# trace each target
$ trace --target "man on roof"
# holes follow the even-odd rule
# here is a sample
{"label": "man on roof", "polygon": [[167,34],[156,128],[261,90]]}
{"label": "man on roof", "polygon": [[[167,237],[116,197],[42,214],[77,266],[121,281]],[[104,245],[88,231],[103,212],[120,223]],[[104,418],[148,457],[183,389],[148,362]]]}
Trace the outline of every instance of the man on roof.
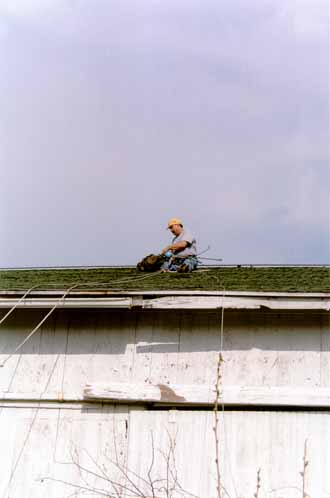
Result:
{"label": "man on roof", "polygon": [[162,252],[166,259],[165,263],[163,264],[162,269],[169,271],[188,272],[192,271],[197,268],[198,261],[197,257],[196,240],[189,229],[184,228],[183,223],[179,218],[171,218],[168,223],[167,229],[171,231],[173,235],[172,243],[164,248]]}

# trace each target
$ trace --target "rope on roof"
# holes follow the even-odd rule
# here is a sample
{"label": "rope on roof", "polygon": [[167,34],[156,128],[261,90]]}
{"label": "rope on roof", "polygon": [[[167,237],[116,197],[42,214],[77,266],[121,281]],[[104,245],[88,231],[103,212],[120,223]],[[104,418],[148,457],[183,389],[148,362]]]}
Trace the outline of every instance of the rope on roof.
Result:
{"label": "rope on roof", "polygon": [[7,361],[24,346],[24,344],[28,341],[47,319],[53,312],[65,299],[65,298],[73,288],[78,287],[76,286],[80,284],[76,284],[68,289],[53,307],[46,315],[37,325],[27,336],[15,349],[12,353],[8,355],[5,359],[0,365],[0,367],[4,367]]}
{"label": "rope on roof", "polygon": [[5,315],[0,321],[0,325],[5,321],[18,306],[28,295],[31,291],[40,286],[39,284],[33,286],[29,289],[27,291],[19,300]]}

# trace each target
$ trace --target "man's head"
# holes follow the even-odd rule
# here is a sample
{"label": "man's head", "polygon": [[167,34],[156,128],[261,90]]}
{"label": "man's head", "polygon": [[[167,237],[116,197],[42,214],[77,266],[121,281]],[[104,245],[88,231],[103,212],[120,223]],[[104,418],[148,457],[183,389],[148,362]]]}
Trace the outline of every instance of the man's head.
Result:
{"label": "man's head", "polygon": [[183,229],[183,225],[182,221],[178,218],[171,218],[168,223],[168,227],[167,228],[171,231],[173,235],[177,236],[181,233]]}

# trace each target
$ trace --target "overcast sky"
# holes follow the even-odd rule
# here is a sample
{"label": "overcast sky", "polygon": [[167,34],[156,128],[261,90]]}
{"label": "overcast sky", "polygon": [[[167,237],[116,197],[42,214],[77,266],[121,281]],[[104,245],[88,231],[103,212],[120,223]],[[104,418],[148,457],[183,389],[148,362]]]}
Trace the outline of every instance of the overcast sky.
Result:
{"label": "overcast sky", "polygon": [[224,263],[329,263],[329,17],[327,0],[0,0],[0,267],[31,266],[135,264],[145,254],[160,251],[171,237],[165,229],[168,217],[180,216],[197,236],[199,251],[211,246],[208,257],[222,257]]}

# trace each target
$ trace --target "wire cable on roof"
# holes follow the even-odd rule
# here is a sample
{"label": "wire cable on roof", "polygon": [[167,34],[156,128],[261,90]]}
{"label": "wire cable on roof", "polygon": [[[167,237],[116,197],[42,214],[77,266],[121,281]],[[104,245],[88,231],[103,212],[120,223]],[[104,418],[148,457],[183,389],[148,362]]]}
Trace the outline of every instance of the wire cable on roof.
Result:
{"label": "wire cable on roof", "polygon": [[[208,244],[207,248],[200,252],[201,253],[196,254],[196,257],[202,259],[214,259],[212,258],[200,258],[201,255],[204,254],[210,250],[211,246],[209,245]],[[174,254],[173,256],[177,259],[186,259],[187,257],[187,255]],[[222,259],[215,259],[218,261],[222,261]]]}
{"label": "wire cable on roof", "polygon": [[216,261],[223,261],[223,259],[221,258],[214,258],[202,257],[202,259],[199,255],[199,259],[207,260]]}
{"label": "wire cable on roof", "polygon": [[100,281],[94,282],[88,282],[79,284],[79,287],[90,286],[94,286],[92,287],[98,286],[111,285],[119,283],[132,282],[138,281],[149,278],[153,277],[161,273],[163,273],[163,270],[158,270],[158,271],[150,273],[146,275],[135,277],[130,277],[123,279],[119,279],[109,282],[98,282]]}
{"label": "wire cable on roof", "polygon": [[12,313],[27,297],[32,291],[38,288],[42,288],[50,286],[60,287],[61,286],[68,285],[72,286],[70,292],[76,287],[91,286],[99,286],[110,285],[114,283],[120,283],[130,281],[142,280],[143,279],[148,278],[162,272],[160,271],[150,274],[138,277],[131,277],[124,279],[120,279],[110,282],[91,282],[74,284],[56,283],[41,284],[37,284],[28,289],[24,294],[6,314],[0,321],[0,326]]}
{"label": "wire cable on roof", "polygon": [[203,254],[204,254],[210,250],[211,248],[211,247],[209,244],[206,249],[197,254],[197,258],[198,257]]}
{"label": "wire cable on roof", "polygon": [[7,356],[4,361],[0,364],[0,367],[4,367],[7,361],[24,346],[24,344],[28,341],[47,319],[53,312],[65,299],[65,298],[73,288],[74,288],[79,284],[76,284],[76,285],[69,288],[58,301],[51,309],[46,315],[37,325],[27,336],[15,349],[11,354]]}

